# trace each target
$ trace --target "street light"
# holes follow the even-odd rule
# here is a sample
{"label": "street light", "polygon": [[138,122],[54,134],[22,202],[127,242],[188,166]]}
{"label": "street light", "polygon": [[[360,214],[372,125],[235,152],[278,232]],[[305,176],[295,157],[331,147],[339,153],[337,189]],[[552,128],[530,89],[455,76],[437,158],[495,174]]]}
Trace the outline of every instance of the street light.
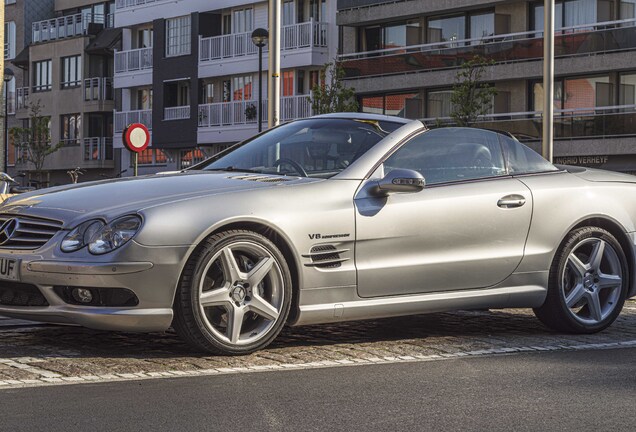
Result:
{"label": "street light", "polygon": [[257,28],[252,32],[251,37],[254,44],[258,47],[259,51],[259,83],[258,106],[258,131],[261,132],[262,130],[262,52],[263,48],[268,42],[269,34],[267,30],[262,28]]}
{"label": "street light", "polygon": [[8,90],[8,85],[10,81],[14,78],[14,72],[9,68],[4,68],[4,75],[3,79],[5,84],[4,88],[5,96],[4,116],[5,136],[5,141],[4,145],[5,149],[4,154],[4,172],[6,173],[8,169],[8,141],[9,137],[8,128],[8,101],[9,97]]}

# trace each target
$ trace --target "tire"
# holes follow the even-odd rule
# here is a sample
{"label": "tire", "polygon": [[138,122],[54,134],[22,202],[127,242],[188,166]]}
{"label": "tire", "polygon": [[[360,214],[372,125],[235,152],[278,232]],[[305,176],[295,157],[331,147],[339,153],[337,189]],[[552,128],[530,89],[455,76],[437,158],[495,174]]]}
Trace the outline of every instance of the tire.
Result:
{"label": "tire", "polygon": [[538,319],[552,329],[563,332],[586,334],[598,332],[612,324],[621,312],[629,288],[629,269],[624,251],[615,237],[606,230],[596,227],[583,227],[571,231],[561,245],[553,260],[549,273],[549,281],[547,297],[543,305],[533,310]]}
{"label": "tire", "polygon": [[292,293],[292,281],[290,271],[283,255],[271,241],[262,235],[247,230],[231,230],[212,235],[199,246],[185,266],[175,298],[173,327],[182,338],[198,350],[220,355],[245,355],[264,348],[274,340],[284,326],[290,309]]}

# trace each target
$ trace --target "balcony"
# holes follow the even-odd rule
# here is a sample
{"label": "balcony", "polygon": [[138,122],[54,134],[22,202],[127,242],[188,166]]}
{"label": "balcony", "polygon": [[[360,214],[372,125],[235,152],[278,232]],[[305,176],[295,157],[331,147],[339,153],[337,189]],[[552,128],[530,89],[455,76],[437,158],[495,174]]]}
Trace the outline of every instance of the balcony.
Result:
{"label": "balcony", "polygon": [[[585,139],[604,139],[636,136],[636,105],[622,105],[620,106],[598,107],[555,110],[554,123],[554,139],[560,141],[569,141]],[[542,113],[536,111],[487,115],[479,118],[476,126],[485,128],[508,131],[518,137],[521,141],[529,143],[540,142],[542,134]],[[422,120],[429,126],[453,124],[451,118],[430,118]]]}
{"label": "balcony", "polygon": [[32,23],[32,39],[33,43],[44,42],[78,36],[85,35],[90,23],[105,24],[105,16],[96,14],[81,14],[70,15],[52,19]]}
{"label": "balcony", "polygon": [[[346,72],[346,79],[354,79],[457,68],[475,56],[479,56],[496,63],[511,63],[543,59],[543,33],[534,31],[491,36],[486,38],[458,40],[342,55],[339,57]],[[562,58],[587,55],[595,53],[609,53],[636,49],[636,20],[630,19],[569,27],[558,30],[555,37],[555,57]]]}
{"label": "balcony", "polygon": [[[258,101],[254,100],[239,101],[205,104],[199,105],[198,112],[199,142],[230,141],[237,141],[245,139],[255,134],[259,115],[252,110],[258,106]],[[280,122],[310,117],[312,113],[311,103],[306,95],[282,97],[280,104]],[[267,120],[267,100],[263,100],[263,122],[266,128]]]}
{"label": "balcony", "polygon": [[[200,76],[212,76],[221,72],[221,66],[223,74],[243,73],[258,70],[258,49],[251,40],[251,32],[247,32],[204,38],[199,39],[199,58]],[[313,65],[322,65],[328,61],[328,23],[312,21],[281,27],[281,65],[286,68]],[[263,48],[265,65],[267,61],[268,45]]]}
{"label": "balcony", "polygon": [[89,137],[83,139],[83,160],[88,162],[97,161],[113,161],[113,137]]}
{"label": "balcony", "polygon": [[133,123],[141,123],[145,125],[149,130],[152,130],[152,110],[135,110],[131,111],[123,111],[114,113],[114,129],[115,133],[121,134],[125,128],[129,125]]}
{"label": "balcony", "polygon": [[114,83],[116,88],[129,87],[152,84],[153,52],[153,47],[141,48],[123,51],[115,52],[114,69],[115,67],[115,81]]}
{"label": "balcony", "polygon": [[22,110],[30,108],[29,107],[29,94],[30,90],[29,87],[23,87],[21,88],[17,88],[16,91],[16,106],[18,110]]}
{"label": "balcony", "polygon": [[84,79],[83,84],[84,101],[88,102],[97,101],[111,101],[114,99],[113,82],[112,78],[106,77],[90,78]]}
{"label": "balcony", "polygon": [[189,119],[191,114],[191,109],[190,105],[186,105],[188,106],[184,106],[168,107],[164,108],[164,120],[178,120]]}

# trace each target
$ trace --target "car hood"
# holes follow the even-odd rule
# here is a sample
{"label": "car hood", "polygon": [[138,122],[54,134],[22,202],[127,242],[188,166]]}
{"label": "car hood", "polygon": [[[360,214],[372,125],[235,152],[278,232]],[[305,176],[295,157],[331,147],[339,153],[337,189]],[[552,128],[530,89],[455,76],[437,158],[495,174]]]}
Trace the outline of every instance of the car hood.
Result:
{"label": "car hood", "polygon": [[149,207],[202,196],[278,187],[316,181],[312,179],[271,175],[249,174],[234,172],[216,172],[192,171],[188,172],[164,175],[155,175],[84,183],[50,188],[18,195],[6,201],[0,208],[0,213],[22,214],[59,220],[65,222],[65,227],[82,219],[97,217],[110,218],[142,210]]}

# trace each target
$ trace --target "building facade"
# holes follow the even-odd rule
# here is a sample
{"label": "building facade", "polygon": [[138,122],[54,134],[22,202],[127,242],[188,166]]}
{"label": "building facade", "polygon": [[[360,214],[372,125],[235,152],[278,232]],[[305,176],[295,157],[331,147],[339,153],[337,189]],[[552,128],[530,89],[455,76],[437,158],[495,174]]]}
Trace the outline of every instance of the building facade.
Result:
{"label": "building facade", "polygon": [[28,144],[12,137],[9,142],[10,174],[23,177],[23,183],[38,187],[69,183],[71,179],[67,171],[81,168],[80,182],[116,176],[119,172],[119,156],[112,146],[114,101],[113,76],[113,52],[120,42],[120,31],[112,28],[112,13],[114,3],[92,0],[45,0],[39,1],[17,0],[6,7],[5,29],[12,37],[15,30],[15,49],[11,48],[8,62],[15,74],[15,84],[9,88],[9,98],[13,107],[10,127],[29,128],[33,125],[36,110],[38,117],[47,119],[51,146],[59,149],[46,157],[43,167],[44,175],[34,175],[35,166],[28,156]]}
{"label": "building facade", "polygon": [[[139,121],[151,129],[151,147],[139,156],[139,174],[184,168],[237,142],[257,134],[258,92],[258,49],[251,40],[251,32],[257,28],[268,28],[268,5],[267,1],[226,0],[116,0],[115,26],[123,30],[122,50],[115,53],[114,86],[120,93],[114,119],[114,142],[116,148],[122,148],[121,134],[127,125]],[[319,71],[326,63],[335,60],[337,53],[336,0],[284,0],[282,4],[281,63],[281,121],[311,116],[310,89],[318,82]],[[268,53],[265,45],[263,60],[263,119],[267,126],[267,75]],[[130,166],[130,154],[126,150],[122,154],[122,167]]]}
{"label": "building facade", "polygon": [[[340,59],[347,73],[347,84],[355,88],[363,111],[422,119],[430,125],[448,122],[452,110],[451,91],[457,73],[462,63],[478,55],[494,63],[485,69],[485,79],[499,90],[493,101],[491,113],[479,120],[478,125],[512,132],[534,147],[540,147],[542,109],[543,1],[444,0],[433,2],[425,0],[339,0],[337,20],[340,31]],[[555,71],[555,162],[598,167],[627,172],[636,171],[636,0],[560,0],[556,2]]]}

